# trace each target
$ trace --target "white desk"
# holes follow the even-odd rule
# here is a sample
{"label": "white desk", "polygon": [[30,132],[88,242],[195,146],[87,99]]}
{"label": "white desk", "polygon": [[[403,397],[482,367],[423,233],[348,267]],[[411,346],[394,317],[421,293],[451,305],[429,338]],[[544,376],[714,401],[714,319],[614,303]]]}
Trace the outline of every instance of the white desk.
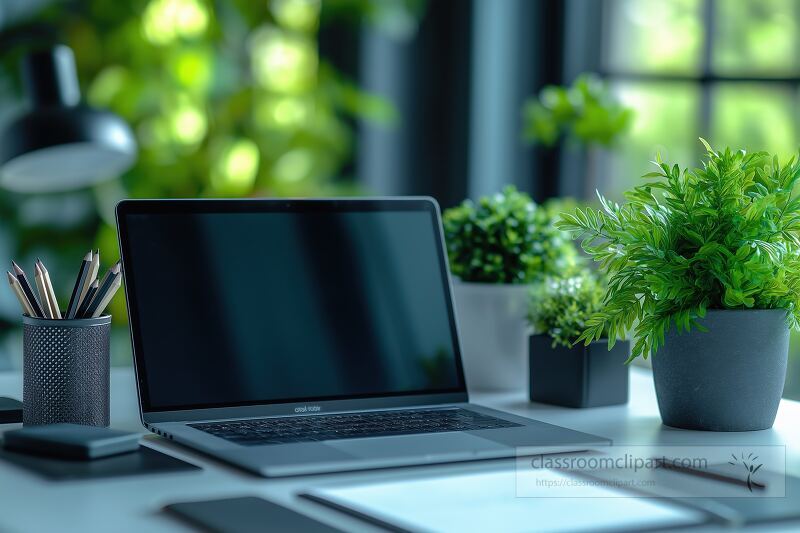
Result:
{"label": "white desk", "polygon": [[[252,476],[153,436],[147,436],[148,445],[203,467],[203,472],[142,476],[92,482],[48,482],[14,466],[0,461],[0,532],[96,531],[100,532],[145,531],[188,531],[181,522],[159,511],[164,504],[179,501],[241,495],[261,495],[346,530],[371,531],[376,530],[358,520],[298,498],[296,494],[306,488],[343,482],[381,480],[408,476],[411,471],[429,474],[467,472],[498,468],[513,468],[513,462],[501,461],[434,466],[270,480]],[[644,369],[632,367],[631,400],[627,406],[590,409],[569,409],[529,403],[525,394],[474,394],[473,401],[544,421],[610,438],[619,444],[720,444],[787,444],[787,472],[800,476],[800,403],[786,400],[782,402],[774,428],[766,431],[746,433],[708,433],[676,430],[664,427],[660,422],[650,372]],[[116,367],[112,372],[111,421],[114,428],[143,431],[139,421],[132,370]],[[0,373],[0,394],[21,397],[21,377],[19,373]],[[8,424],[1,429],[10,429],[18,426]],[[788,529],[786,524],[773,529]]]}

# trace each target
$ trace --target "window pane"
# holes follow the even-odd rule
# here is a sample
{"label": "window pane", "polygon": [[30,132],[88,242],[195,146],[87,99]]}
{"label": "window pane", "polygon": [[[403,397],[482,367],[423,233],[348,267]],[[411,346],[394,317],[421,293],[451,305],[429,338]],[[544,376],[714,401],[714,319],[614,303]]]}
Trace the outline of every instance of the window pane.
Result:
{"label": "window pane", "polygon": [[698,132],[698,119],[699,90],[696,85],[687,83],[641,82],[617,83],[611,85],[612,90],[623,103],[633,109],[635,114],[631,130],[611,154],[609,167],[598,187],[601,192],[611,198],[618,200],[622,198],[622,192],[641,182],[641,176],[655,169],[651,163],[658,152],[666,162],[695,166],[698,162],[696,155],[699,149]]}
{"label": "window pane", "polygon": [[699,72],[701,68],[703,29],[701,18],[701,0],[609,0],[607,4],[606,19],[607,52],[606,65],[611,71],[674,73],[689,74]]}
{"label": "window pane", "polygon": [[795,92],[788,87],[767,85],[727,83],[717,86],[713,91],[713,108],[710,140],[715,147],[745,148],[749,151],[766,150],[777,154],[783,158],[787,158],[796,152],[798,145]]}
{"label": "window pane", "polygon": [[798,20],[800,16],[800,0],[715,0],[715,29],[712,69],[719,74],[742,75],[790,76],[800,73],[800,57],[797,52],[800,45],[798,34]]}

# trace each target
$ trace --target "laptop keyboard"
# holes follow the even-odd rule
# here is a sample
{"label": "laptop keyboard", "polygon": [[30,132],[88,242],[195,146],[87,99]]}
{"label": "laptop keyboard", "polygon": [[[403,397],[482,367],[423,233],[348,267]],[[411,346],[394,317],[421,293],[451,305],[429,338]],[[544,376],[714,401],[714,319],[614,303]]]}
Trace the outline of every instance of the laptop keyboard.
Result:
{"label": "laptop keyboard", "polygon": [[517,427],[522,425],[460,408],[444,409],[383,411],[348,414],[314,415],[189,424],[194,428],[235,443],[247,446],[333,440],[366,437],[388,436]]}

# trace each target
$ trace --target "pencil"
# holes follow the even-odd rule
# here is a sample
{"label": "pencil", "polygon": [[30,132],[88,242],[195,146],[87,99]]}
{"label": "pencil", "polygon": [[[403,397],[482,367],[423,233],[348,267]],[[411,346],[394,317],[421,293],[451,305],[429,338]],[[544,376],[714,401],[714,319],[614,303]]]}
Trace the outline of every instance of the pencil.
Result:
{"label": "pencil", "polygon": [[74,319],[76,316],[80,301],[80,297],[85,280],[88,274],[93,255],[91,251],[84,256],[69,302],[66,317],[68,319]]}
{"label": "pencil", "polygon": [[[113,283],[120,279],[120,274],[121,264],[118,262],[108,270],[100,283],[97,291],[96,292],[85,313],[86,317],[100,316],[95,314],[107,295],[111,290]],[[109,299],[104,302],[108,303]],[[98,311],[102,311],[101,307]],[[113,291],[110,295],[113,296]]]}
{"label": "pencil", "polygon": [[97,291],[99,284],[99,280],[95,279],[90,286],[76,315],[79,318],[88,318],[86,315],[86,311],[90,304],[93,298]]}
{"label": "pencil", "polygon": [[42,273],[49,301],[51,305],[53,313],[53,318],[60,319],[62,318],[60,309],[52,283],[48,271],[42,261],[38,259],[38,265]]}
{"label": "pencil", "polygon": [[[91,314],[91,318],[99,317],[105,310],[105,309],[121,285],[122,277],[118,275],[114,277],[114,278],[109,289],[96,306],[95,311]],[[96,297],[93,304],[97,299]]]}
{"label": "pencil", "polygon": [[35,314],[34,316],[42,318],[46,316],[40,303],[32,289],[24,272],[16,263],[12,261],[12,265],[14,270],[15,275],[23,292],[27,298]]}
{"label": "pencil", "polygon": [[35,276],[34,274],[35,281],[46,318],[54,319],[54,315],[48,292],[44,280],[44,276],[38,262],[35,265]]}
{"label": "pencil", "polygon": [[91,284],[97,277],[99,269],[99,263],[100,259],[99,250],[96,252],[90,251],[92,255],[91,261],[88,272],[81,290],[78,306],[79,310],[82,305]]}
{"label": "pencil", "polygon": [[22,308],[24,314],[32,317],[36,315],[35,314],[24,293],[21,288],[17,279],[12,273],[7,271],[8,280],[12,290],[16,296],[19,301]]}

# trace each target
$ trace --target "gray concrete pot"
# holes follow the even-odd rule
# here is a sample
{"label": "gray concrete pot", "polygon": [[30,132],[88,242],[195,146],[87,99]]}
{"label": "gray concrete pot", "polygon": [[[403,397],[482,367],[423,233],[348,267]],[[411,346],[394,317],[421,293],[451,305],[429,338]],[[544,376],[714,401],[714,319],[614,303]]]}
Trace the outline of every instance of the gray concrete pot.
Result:
{"label": "gray concrete pot", "polygon": [[674,327],[667,333],[664,344],[652,358],[654,381],[660,413],[664,424],[677,428],[714,431],[750,431],[771,428],[774,422],[785,382],[789,342],[789,331],[785,323],[786,312],[782,310],[710,310],[701,322],[709,331],[678,334]]}
{"label": "gray concrete pot", "polygon": [[454,279],[454,293],[456,313],[461,341],[464,370],[469,391],[524,391],[527,380],[528,348],[528,337],[531,331],[526,319],[530,286],[475,283],[465,283]]}

